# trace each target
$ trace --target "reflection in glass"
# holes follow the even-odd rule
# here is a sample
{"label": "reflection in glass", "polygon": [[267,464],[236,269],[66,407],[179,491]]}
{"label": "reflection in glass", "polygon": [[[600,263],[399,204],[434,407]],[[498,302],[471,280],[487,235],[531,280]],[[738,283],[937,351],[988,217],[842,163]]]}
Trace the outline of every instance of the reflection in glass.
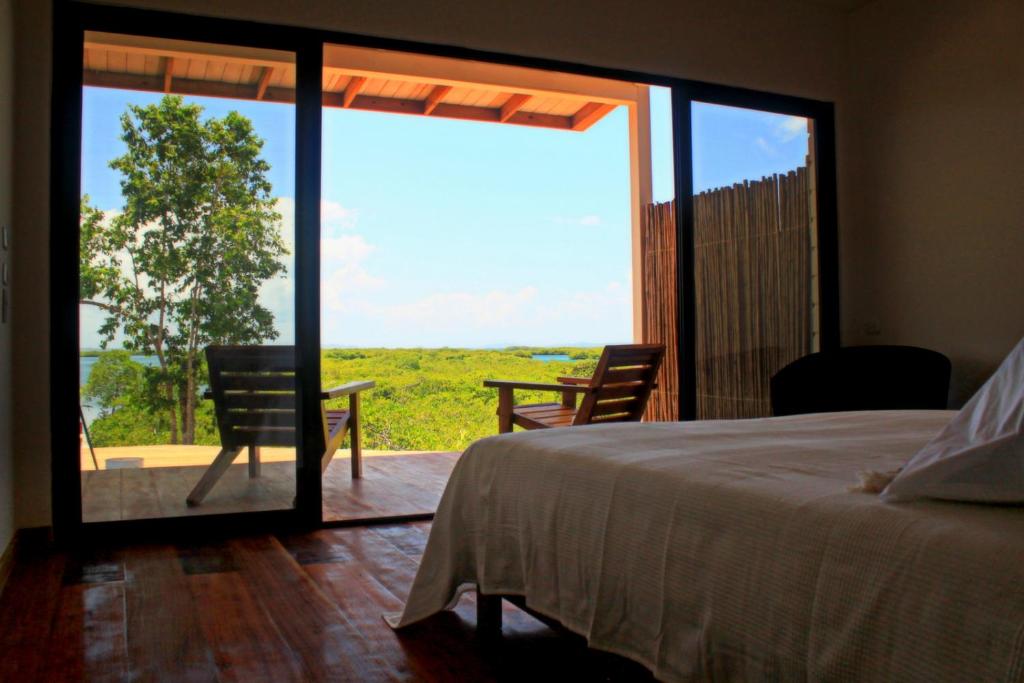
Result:
{"label": "reflection in glass", "polygon": [[702,419],[759,417],[770,415],[769,379],[786,364],[817,349],[817,308],[816,237],[812,126],[809,120],[799,117],[700,103],[693,103],[694,235],[696,292],[697,416]]}

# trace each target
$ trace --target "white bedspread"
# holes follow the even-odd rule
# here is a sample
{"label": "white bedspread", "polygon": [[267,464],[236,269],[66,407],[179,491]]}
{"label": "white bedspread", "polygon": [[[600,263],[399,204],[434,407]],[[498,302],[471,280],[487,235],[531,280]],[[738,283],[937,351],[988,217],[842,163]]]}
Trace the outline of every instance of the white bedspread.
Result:
{"label": "white bedspread", "polygon": [[530,607],[586,637],[593,647],[623,654],[647,665],[661,680],[756,680],[991,681],[1024,679],[1024,511],[1020,508],[932,502],[884,505],[875,495],[847,491],[861,469],[893,470],[936,434],[954,413],[940,410],[811,415],[757,420],[591,426],[503,435],[475,442],[458,462],[437,512],[424,557],[403,614],[389,620],[399,628],[448,607],[461,591],[478,584],[484,593],[522,594]]}

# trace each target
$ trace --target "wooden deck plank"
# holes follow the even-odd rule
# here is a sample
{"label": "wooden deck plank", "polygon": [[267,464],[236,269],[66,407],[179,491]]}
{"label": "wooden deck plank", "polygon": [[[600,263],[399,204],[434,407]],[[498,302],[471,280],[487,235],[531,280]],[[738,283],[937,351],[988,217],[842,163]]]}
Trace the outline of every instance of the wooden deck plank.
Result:
{"label": "wooden deck plank", "polygon": [[123,470],[116,469],[112,470],[86,470],[82,472],[82,493],[83,515],[84,521],[95,522],[116,521],[122,519],[122,506],[121,475]]}
{"label": "wooden deck plank", "polygon": [[[200,506],[190,507],[185,504],[186,497],[206,468],[199,466],[188,466],[90,471],[83,471],[83,514],[86,521],[107,521],[121,519],[138,519],[283,509],[291,508],[295,494],[295,461],[263,462],[261,476],[251,480],[243,457],[229,469]],[[353,481],[350,475],[350,460],[344,450],[333,459],[324,476],[324,516],[327,521],[369,519],[434,512],[459,453],[429,453],[364,457],[364,478]]]}

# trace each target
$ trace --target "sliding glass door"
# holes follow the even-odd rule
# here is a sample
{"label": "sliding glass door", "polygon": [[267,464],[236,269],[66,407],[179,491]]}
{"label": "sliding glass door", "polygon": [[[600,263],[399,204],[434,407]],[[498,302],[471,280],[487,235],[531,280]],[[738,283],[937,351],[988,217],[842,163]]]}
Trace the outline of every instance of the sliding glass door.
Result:
{"label": "sliding glass door", "polygon": [[[669,351],[645,420],[767,416],[770,375],[795,357],[838,344],[833,108],[827,103],[621,71],[578,67],[516,57],[483,62],[477,53],[316,31],[75,3],[59,3],[55,9],[51,261],[51,404],[54,523],[59,534],[130,521],[147,530],[188,525],[340,521],[365,518],[329,509],[343,498],[357,507],[376,470],[410,489],[430,479],[434,501],[463,445],[490,432],[496,397],[481,386],[500,360],[518,380],[587,374],[607,342],[664,342]],[[406,494],[386,497],[398,515],[431,512]],[[438,454],[429,478],[398,465],[409,451],[420,466]],[[367,379],[361,399],[320,389]],[[352,428],[359,420],[367,462],[351,457]],[[386,372],[358,345],[393,358]],[[438,347],[401,358],[391,346]],[[408,429],[398,434],[384,408],[405,419]],[[452,368],[462,373],[466,389],[453,388]],[[424,410],[410,410],[410,397],[423,400]],[[347,409],[349,431],[337,429]]]}
{"label": "sliding glass door", "polygon": [[[691,288],[691,343],[690,417],[701,419],[727,419],[771,416],[769,384],[772,375],[791,361],[822,348],[823,307],[830,316],[832,300],[822,300],[822,216],[815,106],[785,106],[773,111],[769,100],[764,108],[740,106],[734,97],[700,99],[696,96],[681,102],[690,125],[690,203],[687,225],[689,275],[685,285]],[[832,267],[825,262],[825,277],[831,277]],[[823,343],[832,343],[835,337],[828,332]]]}
{"label": "sliding glass door", "polygon": [[288,52],[88,31],[83,45],[79,264],[79,417],[82,435],[80,452],[74,454],[80,470],[83,522],[101,522],[290,509],[296,497],[297,374],[295,352],[295,54]]}

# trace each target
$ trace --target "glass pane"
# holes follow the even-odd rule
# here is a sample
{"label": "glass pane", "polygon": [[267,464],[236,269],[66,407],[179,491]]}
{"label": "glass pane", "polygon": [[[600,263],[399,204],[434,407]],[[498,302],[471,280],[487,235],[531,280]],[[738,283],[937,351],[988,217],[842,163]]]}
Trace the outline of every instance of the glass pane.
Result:
{"label": "glass pane", "polygon": [[[497,391],[482,385],[487,378],[551,382],[564,375],[590,376],[605,344],[639,341],[642,333],[636,303],[640,282],[639,219],[652,200],[651,117],[645,85],[397,52],[326,45],[324,55],[322,257],[322,381],[325,387],[365,379],[377,385],[361,394],[362,479],[353,481],[348,443],[335,453],[322,482],[325,520],[433,512],[457,456],[471,441],[497,433]],[[524,403],[560,401],[559,395],[523,391],[516,399]],[[328,405],[345,409],[347,398]]]}
{"label": "glass pane", "polygon": [[[89,32],[85,37],[80,240],[80,403],[84,430],[80,455],[84,521],[89,522],[290,508],[295,496],[293,253],[294,211],[294,54],[228,46]],[[217,353],[214,346],[238,347]]]}
{"label": "glass pane", "polygon": [[793,360],[818,349],[815,201],[812,134],[812,122],[805,118],[703,103],[692,103],[693,146],[697,361],[697,416],[702,419],[770,416],[769,380],[774,373]]}
{"label": "glass pane", "polygon": [[641,261],[638,276],[643,278],[636,302],[641,311],[642,332],[640,340],[646,343],[663,343],[666,349],[662,368],[658,376],[657,386],[652,392],[645,417],[646,421],[677,421],[679,416],[679,395],[676,250],[676,213],[671,88],[650,86],[649,91],[650,113],[651,184],[652,190],[650,201],[644,203],[639,223],[640,234],[636,242]]}

